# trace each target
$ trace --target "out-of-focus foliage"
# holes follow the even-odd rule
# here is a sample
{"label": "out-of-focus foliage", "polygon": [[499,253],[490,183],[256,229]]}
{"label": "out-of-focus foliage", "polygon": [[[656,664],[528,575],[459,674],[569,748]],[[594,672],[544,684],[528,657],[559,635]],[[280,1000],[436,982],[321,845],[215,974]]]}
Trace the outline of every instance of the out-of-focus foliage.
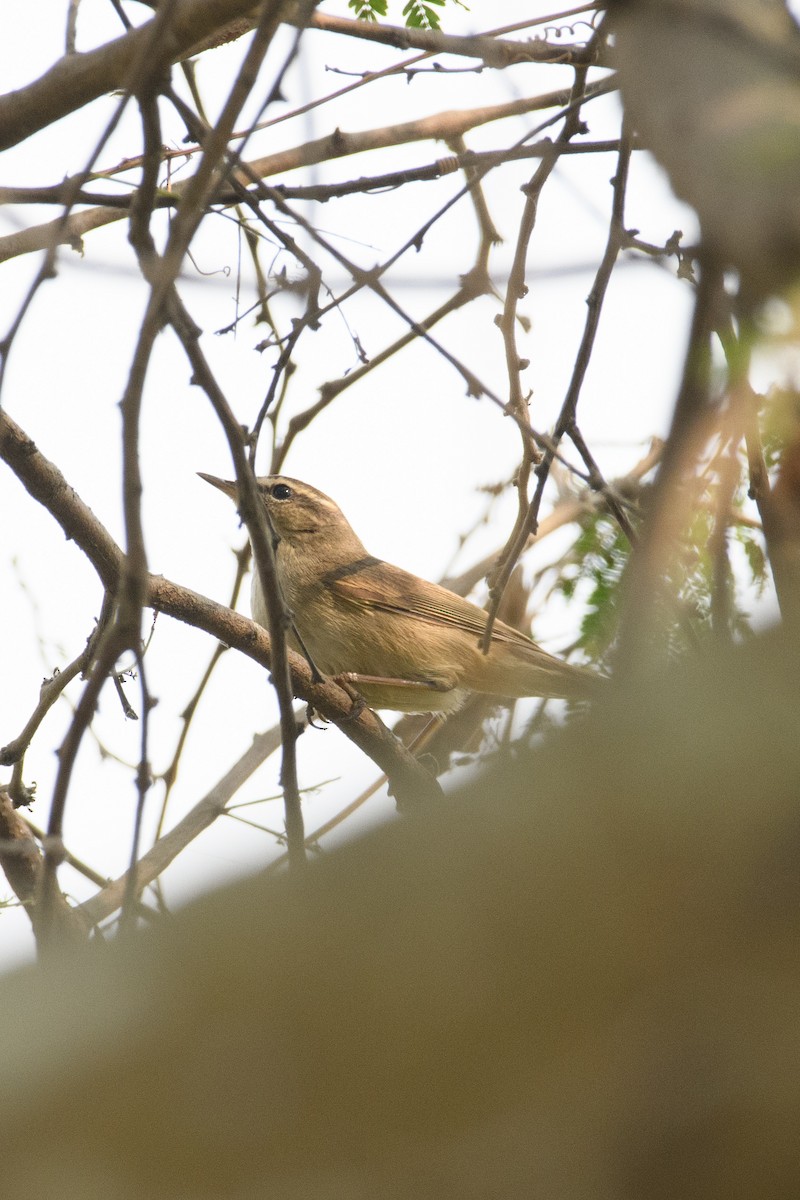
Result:
{"label": "out-of-focus foliage", "polygon": [[[740,639],[751,634],[750,614],[753,602],[761,597],[769,582],[769,568],[759,521],[748,498],[749,479],[746,452],[741,446],[735,455],[736,480],[723,511],[720,507],[725,495],[730,448],[713,453],[693,484],[696,493],[680,550],[667,572],[673,600],[663,614],[669,657],[681,656],[695,649],[712,634],[721,608],[728,636]],[[585,608],[575,646],[590,661],[611,665],[620,609],[622,582],[631,547],[614,518],[602,511],[584,520],[580,533],[560,565],[553,590],[569,601],[583,601]],[[765,460],[770,471],[775,468],[786,439],[785,422],[786,393],[770,393],[763,424]],[[650,489],[645,485],[638,504],[642,514],[646,513]]]}

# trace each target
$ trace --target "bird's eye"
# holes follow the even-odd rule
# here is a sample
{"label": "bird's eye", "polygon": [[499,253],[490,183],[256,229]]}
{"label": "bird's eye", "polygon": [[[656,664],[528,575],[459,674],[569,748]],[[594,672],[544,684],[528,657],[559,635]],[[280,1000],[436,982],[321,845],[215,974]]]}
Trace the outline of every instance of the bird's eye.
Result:
{"label": "bird's eye", "polygon": [[292,489],[286,484],[282,483],[274,484],[271,490],[271,493],[274,498],[278,500],[287,500],[292,494]]}

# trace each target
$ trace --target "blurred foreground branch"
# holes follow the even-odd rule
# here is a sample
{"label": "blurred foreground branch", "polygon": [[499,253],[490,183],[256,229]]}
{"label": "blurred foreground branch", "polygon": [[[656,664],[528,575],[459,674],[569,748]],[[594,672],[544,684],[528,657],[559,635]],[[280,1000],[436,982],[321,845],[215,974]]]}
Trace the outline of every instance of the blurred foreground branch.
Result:
{"label": "blurred foreground branch", "polygon": [[396,823],[328,856],[292,882],[260,876],[208,896],[147,935],[0,981],[0,1003],[11,1018],[0,1027],[0,1096],[4,1186],[21,1200],[64,1192],[75,1200],[179,1194],[188,1200],[273,1194],[295,1200],[314,1194],[360,1200],[462,1200],[466,1196],[603,1200],[726,1200],[763,1194],[790,1198],[800,1192],[796,1121],[800,1095],[796,781],[800,773],[795,641],[773,635],[609,697],[588,719],[535,753],[499,755],[479,783],[412,822]]}

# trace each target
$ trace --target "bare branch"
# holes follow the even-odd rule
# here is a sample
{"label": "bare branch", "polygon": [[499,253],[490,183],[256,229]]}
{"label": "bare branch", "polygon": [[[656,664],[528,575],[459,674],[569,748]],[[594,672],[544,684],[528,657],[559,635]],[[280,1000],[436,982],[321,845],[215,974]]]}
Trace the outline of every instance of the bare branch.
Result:
{"label": "bare branch", "polygon": [[[105,94],[127,86],[132,61],[136,61],[143,46],[151,46],[152,30],[158,27],[159,18],[157,14],[151,21],[94,50],[64,57],[34,83],[0,97],[0,150],[16,145],[38,131]],[[253,10],[253,0],[178,0],[170,23],[169,36],[162,39],[154,68],[161,70],[193,51],[201,40],[221,29],[228,22]],[[267,0],[268,8],[277,15],[286,8],[286,0]]]}
{"label": "bare branch", "polygon": [[[307,166],[372,150],[419,141],[451,139],[486,123],[525,113],[563,106],[571,93],[562,90],[531,98],[478,109],[436,114],[417,121],[346,134],[341,130],[283,152],[251,160],[241,167],[245,182],[254,178],[265,179]],[[60,242],[79,249],[82,237],[93,230],[125,218],[127,208],[114,205],[72,215],[64,222],[50,222],[0,238],[0,262],[50,245],[55,234]],[[161,203],[176,204],[192,183],[191,179],[177,182]],[[585,89],[587,98],[604,94],[617,88],[614,80],[603,80]],[[537,157],[553,150],[546,147],[532,147],[510,152],[512,157]],[[223,191],[217,198],[231,204],[236,197]],[[497,164],[505,158],[505,152],[499,150]],[[129,166],[141,165],[141,159],[132,159]],[[187,152],[182,150],[179,155],[184,158]],[[469,162],[479,162],[471,156]]]}

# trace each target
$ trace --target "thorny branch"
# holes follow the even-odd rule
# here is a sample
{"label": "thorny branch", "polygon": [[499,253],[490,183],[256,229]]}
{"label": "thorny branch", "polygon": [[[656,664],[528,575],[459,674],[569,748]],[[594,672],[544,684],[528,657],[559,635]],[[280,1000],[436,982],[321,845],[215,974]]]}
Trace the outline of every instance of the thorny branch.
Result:
{"label": "thorny branch", "polygon": [[[250,180],[267,180],[288,172],[361,153],[420,141],[452,139],[485,124],[532,112],[562,107],[569,100],[569,93],[561,90],[531,98],[475,110],[445,113],[398,125],[344,134],[341,130],[288,151],[254,159],[241,164],[243,174]],[[130,199],[123,195],[112,200],[112,204],[71,215],[0,238],[0,262],[58,243],[79,247],[82,237],[93,230],[123,219]],[[66,188],[70,206],[82,195],[84,203],[94,203],[91,194],[82,191],[89,177],[88,173],[43,190],[0,189],[0,200],[10,203],[29,194],[32,202],[61,202]],[[552,144],[488,152],[483,156],[469,155],[464,165],[501,165],[504,161],[552,155]],[[179,181],[156,198],[162,207],[173,207],[193,185],[193,176],[185,182]],[[612,77],[593,84],[586,89],[586,99],[606,94],[617,87]],[[215,198],[216,203],[233,204],[242,195],[223,188]],[[176,152],[162,151],[162,160],[178,155],[185,159],[187,151]],[[124,170],[141,166],[141,157],[124,164]],[[604,144],[603,152],[611,147]]]}
{"label": "thorny branch", "polygon": [[[536,520],[547,475],[562,435],[574,418],[580,387],[591,350],[604,287],[598,281],[606,283],[620,242],[622,222],[620,213],[617,227],[616,196],[624,196],[624,177],[631,148],[627,142],[620,152],[615,198],[615,210],[607,249],[589,303],[589,314],[584,341],[576,363],[572,382],[553,436],[553,445],[540,457],[525,438],[516,481],[519,497],[517,518],[505,548],[490,576],[490,603],[483,643],[487,652],[493,626],[505,587],[531,534],[535,532]],[[504,339],[509,385],[509,408],[522,419],[526,418],[527,410],[520,374],[529,365],[516,348],[517,303],[527,293],[526,272],[528,248],[534,229],[541,192],[557,161],[555,154],[543,161],[525,189],[525,203],[519,229],[516,251],[507,289],[503,315],[498,321]],[[581,129],[580,108],[586,93],[586,69],[578,69],[576,75],[571,102],[557,145],[568,143]],[[535,465],[538,473],[537,487],[530,505],[527,498],[530,473]]]}

